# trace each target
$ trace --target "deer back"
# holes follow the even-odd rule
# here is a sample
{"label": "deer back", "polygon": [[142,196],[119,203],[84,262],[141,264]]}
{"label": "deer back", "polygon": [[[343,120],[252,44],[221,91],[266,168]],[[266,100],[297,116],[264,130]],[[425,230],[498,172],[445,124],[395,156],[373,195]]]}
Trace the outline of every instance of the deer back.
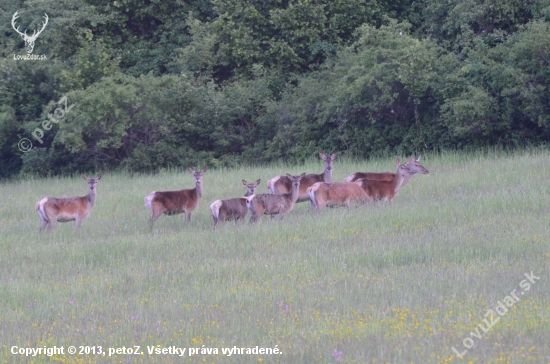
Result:
{"label": "deer back", "polygon": [[329,203],[336,204],[345,204],[356,201],[364,201],[369,200],[368,196],[365,193],[356,183],[338,182],[334,182],[332,183],[317,183],[312,186],[310,190],[310,198],[313,197],[312,199],[317,206],[322,207]]}
{"label": "deer back", "polygon": [[359,179],[381,180],[382,181],[392,181],[395,175],[395,173],[387,172],[380,173],[368,172],[356,172],[351,174],[346,178],[344,182],[354,182]]}
{"label": "deer back", "polygon": [[281,211],[286,211],[289,207],[293,205],[292,196],[292,192],[287,194],[258,194],[248,197],[250,208],[254,211],[264,210],[266,214],[273,214],[278,213]]}
{"label": "deer back", "polygon": [[235,198],[221,201],[220,214],[221,216],[222,214],[228,219],[239,219],[237,218],[243,219],[246,215],[248,210],[246,202],[246,198],[242,197],[238,198]]}
{"label": "deer back", "polygon": [[[298,191],[298,198],[296,202],[304,202],[309,200],[309,195],[307,189],[316,183],[321,182],[325,182],[323,174],[318,175],[316,174],[306,174],[302,179]],[[288,194],[292,192],[292,183],[289,177],[285,176],[278,176],[271,180],[272,182],[272,186],[271,191],[275,194]]]}
{"label": "deer back", "polygon": [[392,199],[396,194],[396,190],[393,181],[381,181],[365,179],[359,179],[354,182],[370,197],[374,200],[380,200],[385,198]]}
{"label": "deer back", "polygon": [[173,191],[155,192],[151,202],[151,204],[157,204],[162,206],[165,214],[175,214],[180,213],[187,210],[194,210],[198,206],[199,200],[197,193],[196,188],[192,189],[189,189],[177,191]]}
{"label": "deer back", "polygon": [[77,217],[82,218],[88,216],[91,211],[93,204],[89,196],[85,196],[81,197],[60,198],[52,197],[47,197],[37,203],[37,210],[44,216],[48,218],[55,218],[58,222],[63,222],[75,220]]}

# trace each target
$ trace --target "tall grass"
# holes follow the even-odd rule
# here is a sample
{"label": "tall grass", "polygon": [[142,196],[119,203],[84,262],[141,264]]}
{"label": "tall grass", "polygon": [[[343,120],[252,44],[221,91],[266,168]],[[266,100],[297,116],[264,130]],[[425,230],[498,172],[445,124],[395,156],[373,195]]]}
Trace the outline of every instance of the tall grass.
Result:
{"label": "tall grass", "polygon": [[[550,301],[548,268],[550,261],[549,153],[541,149],[522,153],[448,154],[423,156],[422,163],[431,174],[415,176],[390,205],[382,204],[311,212],[307,203],[297,204],[282,223],[265,216],[257,224],[227,222],[215,231],[208,206],[216,199],[241,196],[246,192],[240,181],[262,179],[257,193],[268,192],[264,182],[277,174],[322,173],[322,161],[311,161],[302,166],[275,166],[206,171],[203,181],[204,197],[187,226],[182,215],[160,217],[151,234],[146,220],[151,216],[142,199],[150,192],[194,187],[193,176],[187,171],[168,171],[155,175],[104,174],[97,188],[97,204],[80,231],[74,232],[74,223],[58,224],[53,232],[38,236],[39,219],[33,206],[43,197],[85,195],[88,186],[82,177],[22,181],[0,185],[0,325],[1,359],[6,362],[52,361],[83,362],[183,362],[176,356],[146,354],[145,345],[189,347],[279,347],[283,355],[197,355],[185,358],[185,362],[376,363],[440,363],[458,359],[450,347],[464,351],[463,340],[483,322],[485,313],[517,287],[527,271],[541,277],[501,319],[469,349],[464,358],[467,362],[543,363],[550,360]],[[10,353],[13,345],[21,347],[100,345],[105,348],[140,345],[145,354],[140,356],[63,355],[30,359]],[[333,179],[340,181],[354,171],[394,171],[396,161],[388,159],[362,162],[335,159]]]}

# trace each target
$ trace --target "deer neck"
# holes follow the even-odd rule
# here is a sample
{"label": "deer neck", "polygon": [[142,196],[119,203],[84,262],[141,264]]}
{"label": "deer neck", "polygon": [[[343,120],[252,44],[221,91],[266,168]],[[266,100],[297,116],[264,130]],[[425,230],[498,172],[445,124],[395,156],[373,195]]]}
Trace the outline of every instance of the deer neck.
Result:
{"label": "deer neck", "polygon": [[245,195],[244,196],[244,197],[248,197],[254,194],[254,192],[251,193],[250,191],[247,191]]}
{"label": "deer neck", "polygon": [[202,198],[203,192],[203,187],[201,182],[197,182],[196,185],[196,192],[197,196],[199,199]]}
{"label": "deer neck", "polygon": [[90,190],[90,191],[87,197],[88,197],[88,200],[90,207],[93,207],[95,203],[96,199],[96,194],[95,190]]}
{"label": "deer neck", "polygon": [[410,175],[408,176],[404,176],[401,184],[397,187],[396,191],[397,191],[406,184],[410,181],[413,176],[414,175]]}
{"label": "deer neck", "polygon": [[322,176],[323,178],[323,182],[329,183],[332,182],[332,169],[329,170],[326,166],[324,172]]}
{"label": "deer neck", "polygon": [[398,191],[401,186],[403,182],[406,177],[401,174],[398,167],[393,180],[393,189],[394,191]]}
{"label": "deer neck", "polygon": [[296,186],[296,188],[293,184],[291,195],[291,199],[293,203],[296,203],[297,199],[298,201],[299,194],[298,189],[299,191],[299,186]]}

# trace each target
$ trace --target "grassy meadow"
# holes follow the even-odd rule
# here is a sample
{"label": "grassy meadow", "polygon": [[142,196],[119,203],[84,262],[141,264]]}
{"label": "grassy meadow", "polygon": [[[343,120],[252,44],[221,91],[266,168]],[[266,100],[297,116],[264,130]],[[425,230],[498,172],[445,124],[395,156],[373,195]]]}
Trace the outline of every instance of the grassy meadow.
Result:
{"label": "grassy meadow", "polygon": [[[72,223],[58,223],[53,232],[40,236],[35,203],[46,196],[65,197],[87,194],[88,185],[82,177],[29,180],[0,184],[0,363],[65,362],[151,363],[168,362],[211,363],[546,363],[550,362],[550,174],[548,150],[532,150],[521,153],[451,154],[423,156],[421,163],[430,170],[430,175],[417,175],[400,192],[391,206],[384,204],[326,209],[314,214],[307,203],[297,204],[282,223],[264,216],[258,224],[229,222],[214,231],[209,206],[216,199],[241,196],[246,191],[240,180],[263,180],[257,192],[267,193],[266,180],[279,174],[322,173],[323,161],[315,159],[301,166],[276,165],[250,168],[207,170],[203,178],[204,194],[198,210],[193,213],[190,226],[184,223],[184,215],[161,216],[150,234],[147,222],[150,215],[142,200],[150,192],[194,187],[194,179],[187,169],[142,176],[104,173],[98,184],[96,205],[78,233]],[[104,349],[139,345],[144,355],[62,355],[29,357],[11,354],[11,347],[100,346]],[[481,338],[474,337],[487,312],[510,294],[531,271],[540,278],[486,333],[480,329]],[[394,158],[360,162],[339,158],[334,161],[334,181],[340,181],[354,171],[395,171]],[[147,346],[194,348],[218,348],[219,355],[148,355]],[[222,355],[221,348],[278,347],[282,355]],[[471,337],[474,346],[467,350],[462,341]],[[461,352],[468,350],[460,360],[451,348]]]}

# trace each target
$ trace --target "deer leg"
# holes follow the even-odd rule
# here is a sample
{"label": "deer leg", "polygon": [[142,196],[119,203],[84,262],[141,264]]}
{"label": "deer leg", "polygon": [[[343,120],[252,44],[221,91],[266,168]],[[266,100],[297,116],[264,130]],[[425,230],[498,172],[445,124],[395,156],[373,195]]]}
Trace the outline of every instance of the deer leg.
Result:
{"label": "deer leg", "polygon": [[151,232],[153,229],[154,222],[159,218],[162,213],[163,212],[158,212],[154,210],[153,209],[153,213],[149,221],[150,229]]}
{"label": "deer leg", "polygon": [[185,219],[187,223],[190,223],[191,219],[191,211],[185,211]]}
{"label": "deer leg", "polygon": [[81,226],[83,220],[81,219],[77,219],[79,218],[75,219],[75,229],[78,230]]}
{"label": "deer leg", "polygon": [[48,220],[44,219],[41,218],[41,222],[40,226],[39,233],[42,233],[44,229],[45,229],[48,224]]}
{"label": "deer leg", "polygon": [[50,231],[54,228],[56,221],[57,220],[54,220],[50,219],[49,222],[47,229],[49,231]]}
{"label": "deer leg", "polygon": [[260,213],[258,211],[258,213],[254,211],[251,211],[251,214],[250,223],[256,222],[258,219],[263,213],[264,212]]}

